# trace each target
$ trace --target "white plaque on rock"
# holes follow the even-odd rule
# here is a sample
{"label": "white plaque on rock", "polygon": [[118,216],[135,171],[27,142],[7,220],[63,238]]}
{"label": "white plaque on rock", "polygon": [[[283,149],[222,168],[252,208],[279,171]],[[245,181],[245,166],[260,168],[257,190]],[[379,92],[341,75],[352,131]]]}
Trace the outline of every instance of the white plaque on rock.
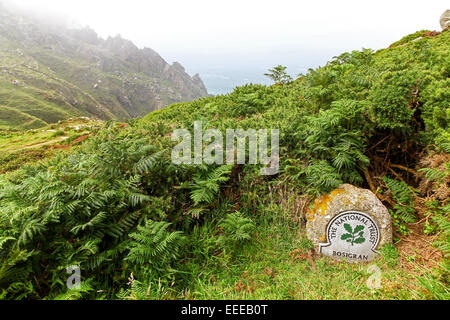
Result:
{"label": "white plaque on rock", "polygon": [[363,262],[372,260],[376,255],[377,250],[381,249],[384,245],[392,243],[392,223],[390,213],[374,193],[369,190],[360,188],[347,184],[343,184],[328,194],[323,195],[317,198],[307,211],[305,217],[307,219],[306,234],[317,252],[339,260],[345,260],[351,262]]}
{"label": "white plaque on rock", "polygon": [[337,215],[329,221],[326,230],[326,243],[319,243],[319,252],[336,259],[344,259],[350,262],[361,262],[370,261],[374,259],[377,253],[376,248],[380,240],[380,231],[378,226],[374,219],[369,215],[365,213],[357,211],[346,211]]}

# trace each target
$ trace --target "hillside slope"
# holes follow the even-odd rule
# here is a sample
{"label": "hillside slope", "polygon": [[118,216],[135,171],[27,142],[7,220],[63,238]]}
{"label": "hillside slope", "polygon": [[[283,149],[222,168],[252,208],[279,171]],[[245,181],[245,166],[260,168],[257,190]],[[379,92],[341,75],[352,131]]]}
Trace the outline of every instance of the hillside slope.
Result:
{"label": "hillside slope", "polygon": [[[110,122],[83,141],[80,147],[46,161],[0,176],[0,298],[11,299],[215,299],[450,299],[450,155],[449,107],[450,103],[450,35],[448,31],[428,37],[422,32],[406,37],[389,48],[375,52],[368,50],[345,53],[292,82],[267,86],[251,84],[236,88],[231,94],[175,104],[127,124]],[[394,245],[386,245],[373,263],[382,270],[382,285],[378,290],[366,286],[368,264],[345,264],[315,254],[305,235],[306,211],[317,196],[331,191],[343,182],[371,189],[390,210],[394,227]],[[179,165],[172,162],[171,151],[177,143],[170,138],[175,129],[184,128],[193,134],[194,121],[203,121],[203,129],[216,128],[224,134],[226,129],[280,129],[280,171],[274,176],[261,176],[262,165]],[[84,277],[81,288],[68,291],[66,267],[78,265]]]}
{"label": "hillside slope", "polygon": [[138,117],[176,102],[190,101],[207,95],[207,91],[199,76],[190,77],[181,65],[176,62],[170,65],[154,51],[148,48],[139,49],[132,42],[118,36],[104,40],[98,37],[94,31],[88,28],[80,29],[70,29],[62,25],[48,24],[25,15],[9,11],[0,5],[0,128],[28,129],[41,127],[74,116],[86,116],[104,119],[116,118],[121,119]]}

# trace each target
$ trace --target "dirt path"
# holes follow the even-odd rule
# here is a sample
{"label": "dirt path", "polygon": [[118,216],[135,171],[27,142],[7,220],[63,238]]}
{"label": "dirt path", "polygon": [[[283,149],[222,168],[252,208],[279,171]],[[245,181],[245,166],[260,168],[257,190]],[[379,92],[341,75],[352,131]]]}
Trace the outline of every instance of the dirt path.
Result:
{"label": "dirt path", "polygon": [[12,147],[1,150],[2,151],[13,151],[11,150],[17,151],[36,148],[43,146],[57,143],[65,140],[69,138],[70,137],[64,136],[62,137],[60,137],[57,139],[41,143],[31,145],[17,146]]}

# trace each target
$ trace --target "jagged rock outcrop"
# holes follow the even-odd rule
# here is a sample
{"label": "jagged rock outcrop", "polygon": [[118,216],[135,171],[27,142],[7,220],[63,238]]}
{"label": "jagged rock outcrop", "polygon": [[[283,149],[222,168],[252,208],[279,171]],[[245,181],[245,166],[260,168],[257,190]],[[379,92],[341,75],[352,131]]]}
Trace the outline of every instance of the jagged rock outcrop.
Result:
{"label": "jagged rock outcrop", "polygon": [[[5,105],[29,116],[31,121],[38,119],[37,123],[41,124],[63,119],[69,116],[92,116],[103,119],[139,117],[173,103],[189,101],[209,95],[199,75],[191,77],[179,63],[168,64],[158,53],[149,48],[140,49],[132,42],[119,36],[102,39],[90,28],[71,29],[63,25],[48,24],[26,15],[0,7],[0,86],[15,81],[17,91],[0,91],[0,106]],[[29,97],[33,102],[30,107],[24,108],[23,96]]]}
{"label": "jagged rock outcrop", "polygon": [[450,28],[450,10],[448,9],[445,11],[444,11],[440,18],[440,24],[443,30]]}

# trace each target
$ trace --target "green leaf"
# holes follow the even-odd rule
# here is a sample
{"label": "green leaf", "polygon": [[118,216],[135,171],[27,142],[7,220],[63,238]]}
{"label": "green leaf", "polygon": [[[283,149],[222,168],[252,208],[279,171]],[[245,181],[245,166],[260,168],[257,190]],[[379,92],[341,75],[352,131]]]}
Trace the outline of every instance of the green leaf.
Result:
{"label": "green leaf", "polygon": [[341,237],[341,240],[346,240],[354,237],[353,236],[352,234],[345,233],[347,234],[343,234]]}
{"label": "green leaf", "polygon": [[354,241],[354,243],[359,244],[364,243],[365,242],[365,238],[361,237],[357,239]]}
{"label": "green leaf", "polygon": [[359,225],[357,226],[356,226],[354,231],[353,234],[355,234],[363,230],[364,230],[364,226],[363,225]]}
{"label": "green leaf", "polygon": [[352,227],[348,224],[344,224],[344,227],[346,231],[352,234],[353,234],[353,232]]}

